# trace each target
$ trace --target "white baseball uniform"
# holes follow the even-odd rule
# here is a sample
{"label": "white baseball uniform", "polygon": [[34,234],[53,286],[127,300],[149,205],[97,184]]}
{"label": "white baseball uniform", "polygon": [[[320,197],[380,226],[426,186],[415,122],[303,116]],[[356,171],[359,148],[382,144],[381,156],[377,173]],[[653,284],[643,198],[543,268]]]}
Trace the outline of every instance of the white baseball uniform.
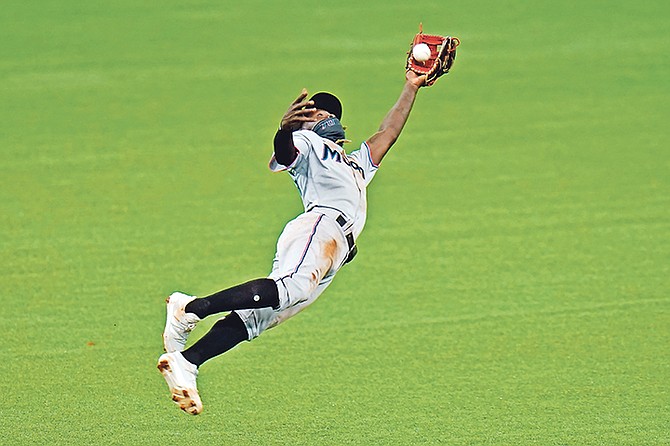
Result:
{"label": "white baseball uniform", "polygon": [[343,148],[309,130],[300,130],[293,133],[293,140],[298,156],[290,166],[279,165],[273,155],[269,167],[274,172],[286,170],[295,182],[302,199],[305,212],[287,224],[279,238],[270,278],[277,283],[280,305],[278,309],[265,308],[236,311],[245,324],[251,339],[293,316],[315,301],[331,282],[336,273],[347,260],[353,240],[357,239],[363,229],[366,219],[366,188],[376,173],[378,167],[372,160],[369,148],[365,142],[355,151],[347,155]]}

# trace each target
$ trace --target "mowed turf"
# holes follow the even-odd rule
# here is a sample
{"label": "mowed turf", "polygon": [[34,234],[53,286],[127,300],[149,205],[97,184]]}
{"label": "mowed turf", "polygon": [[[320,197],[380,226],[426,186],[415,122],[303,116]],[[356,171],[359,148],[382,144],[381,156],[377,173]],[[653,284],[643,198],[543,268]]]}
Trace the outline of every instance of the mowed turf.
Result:
{"label": "mowed turf", "polygon": [[[666,2],[406,2],[166,2],[11,1],[3,2],[0,17],[0,222],[2,347],[0,357],[2,444],[451,445],[670,445],[670,162],[667,127],[670,98]],[[290,178],[267,171],[272,137],[285,108],[301,89],[333,91],[341,97],[352,149],[373,133],[402,88],[404,55],[420,21],[428,33],[452,33],[463,40],[452,74],[420,93],[409,123],[369,189],[369,223],[359,242],[360,253],[314,306],[287,323],[201,367],[199,382],[205,413],[192,418],[173,405],[155,363],[161,352],[165,297],[174,289],[202,295],[269,273],[278,232],[302,208]],[[215,320],[207,320],[193,335],[200,337]]]}

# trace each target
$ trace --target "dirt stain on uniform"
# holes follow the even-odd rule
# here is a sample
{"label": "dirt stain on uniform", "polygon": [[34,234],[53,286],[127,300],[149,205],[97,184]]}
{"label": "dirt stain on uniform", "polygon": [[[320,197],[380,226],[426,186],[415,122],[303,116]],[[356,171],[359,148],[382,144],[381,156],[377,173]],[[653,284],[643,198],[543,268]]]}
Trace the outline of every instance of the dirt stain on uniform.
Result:
{"label": "dirt stain on uniform", "polygon": [[169,364],[167,360],[161,360],[158,365],[157,367],[162,373],[167,372],[171,372],[171,369]]}
{"label": "dirt stain on uniform", "polygon": [[337,244],[336,240],[331,240],[327,242],[326,241],[324,248],[324,253],[325,257],[329,260],[332,266],[335,262],[335,257],[337,248]]}

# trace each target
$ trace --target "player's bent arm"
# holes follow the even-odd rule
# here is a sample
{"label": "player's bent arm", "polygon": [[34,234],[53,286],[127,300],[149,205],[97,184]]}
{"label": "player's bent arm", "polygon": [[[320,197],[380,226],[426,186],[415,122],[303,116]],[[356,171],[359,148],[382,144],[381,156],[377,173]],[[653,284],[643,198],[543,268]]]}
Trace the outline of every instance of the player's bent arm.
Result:
{"label": "player's bent arm", "polygon": [[416,78],[409,74],[398,100],[390,110],[382,122],[378,131],[366,141],[369,148],[372,160],[376,165],[380,164],[383,158],[398,138],[408,118],[414,103],[418,90],[423,83],[418,80],[424,77]]}
{"label": "player's bent arm", "polygon": [[310,100],[305,100],[308,95],[307,90],[303,88],[299,96],[291,104],[282,118],[280,126],[274,138],[274,144],[275,158],[278,163],[288,167],[294,162],[298,155],[298,151],[294,144],[292,132],[301,128],[303,124],[316,121],[314,114],[317,110],[312,107],[315,103]]}
{"label": "player's bent arm", "polygon": [[291,130],[279,129],[275,135],[274,140],[274,148],[275,158],[278,163],[284,166],[290,166],[295,160],[297,156],[297,149],[294,144]]}

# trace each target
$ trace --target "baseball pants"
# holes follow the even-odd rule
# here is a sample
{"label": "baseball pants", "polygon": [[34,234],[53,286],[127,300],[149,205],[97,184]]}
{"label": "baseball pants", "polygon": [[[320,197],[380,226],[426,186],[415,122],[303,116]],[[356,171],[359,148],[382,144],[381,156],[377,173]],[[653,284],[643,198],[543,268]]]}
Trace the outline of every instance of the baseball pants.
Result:
{"label": "baseball pants", "polygon": [[315,211],[311,211],[302,214],[287,224],[278,240],[272,271],[268,277],[276,282],[279,292],[280,306],[276,309],[268,308],[241,310],[236,311],[246,326],[250,340],[258,336],[264,331],[285,321],[298,313],[314,302],[329,285],[337,272],[345,262],[349,249],[345,235],[339,224],[331,217]]}

